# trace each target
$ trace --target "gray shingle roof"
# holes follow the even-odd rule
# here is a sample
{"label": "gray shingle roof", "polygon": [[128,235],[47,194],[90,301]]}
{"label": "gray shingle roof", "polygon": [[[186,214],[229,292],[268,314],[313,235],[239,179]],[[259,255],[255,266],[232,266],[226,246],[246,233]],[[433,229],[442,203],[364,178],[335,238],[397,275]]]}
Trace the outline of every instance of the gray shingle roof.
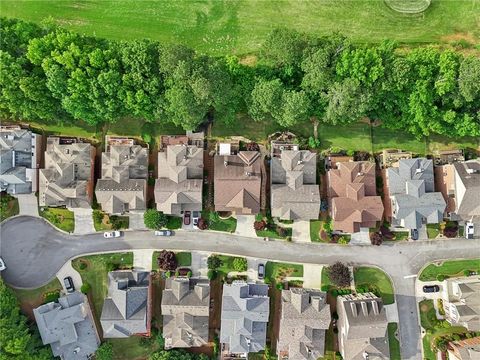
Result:
{"label": "gray shingle roof", "polygon": [[368,359],[381,360],[386,360],[390,358],[387,331],[388,324],[385,310],[382,299],[371,293],[362,294],[341,296],[337,297],[337,310],[339,317],[338,323],[339,335],[339,347],[343,357],[346,360],[364,360],[364,354],[368,353]]}
{"label": "gray shingle roof", "polygon": [[470,331],[480,331],[480,280],[473,278],[464,278],[462,279],[448,279],[446,283],[448,296],[444,300],[445,308],[447,316],[445,317],[454,325],[458,325],[466,327]]}
{"label": "gray shingle roof", "polygon": [[163,335],[165,339],[165,348],[181,348],[198,347],[208,343],[209,318],[210,285],[207,280],[180,278],[168,278],[166,282],[162,295],[161,311],[163,316]]}
{"label": "gray shingle roof", "polygon": [[223,289],[221,320],[220,342],[227,345],[230,353],[242,353],[257,352],[265,349],[267,324],[269,315],[269,308],[268,285],[248,283],[241,281],[235,281],[231,284],[224,284]]}
{"label": "gray shingle roof", "polygon": [[169,145],[166,151],[158,153],[158,178],[155,185],[155,198],[158,210],[168,214],[180,215],[182,211],[200,211],[202,207],[203,160],[203,149],[194,146],[180,145]]}
{"label": "gray shingle roof", "polygon": [[454,163],[455,174],[456,214],[464,220],[469,220],[473,217],[480,217],[480,160],[472,160],[460,163]]}
{"label": "gray shingle roof", "polygon": [[279,335],[277,347],[277,354],[280,359],[287,355],[289,360],[315,360],[320,357],[324,357],[325,343],[325,332],[329,327],[331,319],[329,306],[326,302],[326,294],[317,290],[298,288],[282,291],[281,304],[281,313]]}
{"label": "gray shingle roof", "polygon": [[93,187],[92,183],[93,179],[93,165],[94,147],[87,143],[60,144],[60,139],[57,137],[49,137],[47,140],[47,148],[45,154],[45,168],[39,170],[39,202],[40,206],[66,206],[72,208],[90,208]]}
{"label": "gray shingle roof", "polygon": [[433,192],[434,188],[433,161],[423,158],[418,158],[414,159],[403,159],[399,161],[399,168],[387,168],[387,179],[389,192],[392,203],[392,223],[410,229],[418,229],[422,227],[424,223],[437,223],[442,220],[446,205],[444,198],[440,192]]}
{"label": "gray shingle roof", "polygon": [[88,359],[91,354],[94,354],[100,343],[94,324],[90,308],[84,295],[78,292],[76,292],[60,298],[58,303],[51,302],[34,309],[34,315],[44,345],[50,344],[54,356],[59,356],[63,359]]}
{"label": "gray shingle roof", "polygon": [[320,210],[320,197],[319,188],[316,182],[316,154],[305,150],[298,151],[292,150],[282,150],[279,157],[272,157],[271,162],[271,200],[272,216],[290,220],[308,220],[317,218]]}
{"label": "gray shingle roof", "polygon": [[149,272],[133,271],[114,271],[108,273],[108,294],[103,305],[100,321],[106,338],[119,337],[127,337],[134,334],[148,333],[147,324],[147,317],[150,315],[147,313],[149,289]]}
{"label": "gray shingle roof", "polygon": [[98,201],[101,205],[103,210],[109,213],[121,213],[133,210],[146,210],[145,200],[148,158],[148,149],[142,147],[138,145],[110,145],[106,152],[102,153],[102,178],[97,181],[95,192]]}

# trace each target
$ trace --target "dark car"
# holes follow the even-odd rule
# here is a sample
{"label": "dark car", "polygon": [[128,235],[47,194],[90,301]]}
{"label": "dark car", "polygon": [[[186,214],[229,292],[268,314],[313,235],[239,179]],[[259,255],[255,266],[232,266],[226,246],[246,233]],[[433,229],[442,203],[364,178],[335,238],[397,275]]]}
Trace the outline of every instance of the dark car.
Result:
{"label": "dark car", "polygon": [[417,229],[412,229],[411,232],[411,236],[412,240],[418,240],[419,236],[418,231]]}
{"label": "dark car", "polygon": [[189,211],[185,211],[184,214],[184,223],[185,225],[189,225],[191,221],[191,212]]}
{"label": "dark car", "polygon": [[440,287],[437,285],[427,285],[423,286],[423,292],[426,293],[435,293],[440,291]]}
{"label": "dark car", "polygon": [[63,281],[64,281],[65,288],[69,294],[75,291],[75,289],[72,278],[69,276],[67,277],[65,277]]}
{"label": "dark car", "polygon": [[264,278],[264,274],[265,270],[264,264],[259,264],[258,267],[258,277],[259,279],[263,279]]}

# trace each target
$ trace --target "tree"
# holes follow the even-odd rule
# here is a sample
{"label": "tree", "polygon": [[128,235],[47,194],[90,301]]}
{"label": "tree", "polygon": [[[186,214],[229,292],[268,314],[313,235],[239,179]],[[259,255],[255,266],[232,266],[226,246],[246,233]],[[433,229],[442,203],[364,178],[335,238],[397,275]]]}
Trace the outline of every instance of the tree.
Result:
{"label": "tree", "polygon": [[[6,286],[2,279],[0,279],[0,334],[1,339],[0,344],[0,354],[6,359],[35,359],[40,360],[53,358],[50,347],[44,347],[41,342],[37,334],[33,335],[30,331],[27,325],[27,320],[25,316],[21,314],[19,305],[17,300],[11,289]],[[24,357],[28,354],[31,357]]]}
{"label": "tree", "polygon": [[263,220],[259,221],[255,221],[254,224],[254,228],[256,231],[260,231],[265,229],[267,224],[265,224],[267,223]]}
{"label": "tree", "polygon": [[158,230],[166,226],[168,221],[168,216],[154,209],[147,209],[144,214],[144,223],[147,228],[152,229]]}
{"label": "tree", "polygon": [[469,102],[480,101],[480,58],[473,56],[468,56],[463,59],[460,64],[458,81],[459,89],[461,94],[467,102]]}
{"label": "tree", "polygon": [[208,229],[208,221],[202,217],[202,218],[199,219],[198,223],[198,227],[200,230],[204,230]]}
{"label": "tree", "polygon": [[381,233],[377,232],[373,232],[375,233],[370,233],[370,238],[372,246],[373,245],[377,245],[377,246],[381,245],[383,241],[383,237]]}
{"label": "tree", "polygon": [[207,265],[208,269],[213,270],[215,270],[222,266],[222,260],[216,255],[211,255],[207,260]]}
{"label": "tree", "polygon": [[113,359],[113,348],[111,343],[109,342],[103,342],[98,348],[96,351],[95,356],[96,360],[109,360]]}
{"label": "tree", "polygon": [[148,360],[208,360],[208,356],[204,354],[199,354],[201,355],[190,353],[184,350],[180,350],[174,349],[176,350],[162,350],[155,352],[149,356]]}
{"label": "tree", "polygon": [[168,271],[172,271],[176,270],[177,266],[177,260],[174,252],[165,250],[162,250],[159,254],[157,258],[157,262],[158,266],[161,270]]}
{"label": "tree", "polygon": [[248,263],[246,258],[235,258],[233,261],[233,269],[236,271],[241,272],[246,271],[248,267]]}
{"label": "tree", "polygon": [[81,287],[81,291],[83,294],[87,294],[91,289],[91,285],[89,283],[85,282],[86,283],[83,283]]}
{"label": "tree", "polygon": [[334,264],[326,268],[327,272],[329,278],[332,283],[339,287],[346,287],[350,285],[351,279],[351,275],[349,270],[347,266],[340,262],[335,262]]}

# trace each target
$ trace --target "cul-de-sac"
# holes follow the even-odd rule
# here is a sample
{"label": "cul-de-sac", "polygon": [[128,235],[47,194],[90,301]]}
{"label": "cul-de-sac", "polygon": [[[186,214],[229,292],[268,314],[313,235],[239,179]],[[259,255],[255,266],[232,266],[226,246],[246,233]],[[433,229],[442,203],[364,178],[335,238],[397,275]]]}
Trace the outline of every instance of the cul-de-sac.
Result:
{"label": "cul-de-sac", "polygon": [[175,0],[35,0],[1,0],[0,9],[0,360],[480,360],[480,4],[478,0]]}

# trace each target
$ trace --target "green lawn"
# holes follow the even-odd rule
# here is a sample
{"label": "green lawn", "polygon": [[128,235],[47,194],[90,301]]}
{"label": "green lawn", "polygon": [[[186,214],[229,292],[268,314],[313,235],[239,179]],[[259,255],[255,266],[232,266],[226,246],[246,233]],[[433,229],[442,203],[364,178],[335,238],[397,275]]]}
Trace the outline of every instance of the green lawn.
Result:
{"label": "green lawn", "polygon": [[265,266],[265,278],[271,281],[276,281],[281,280],[286,277],[303,277],[303,264],[295,264],[275,262],[268,261]]}
{"label": "green lawn", "polygon": [[479,0],[434,0],[429,9],[420,16],[405,16],[392,10],[381,0],[338,1],[334,0],[310,1],[287,0],[280,2],[272,2],[248,0],[234,1],[163,1],[159,2],[126,0],[120,1],[99,0],[86,2],[68,1],[34,1],[4,0],[1,4],[2,16],[17,17],[38,22],[50,16],[54,18],[56,23],[81,33],[114,39],[130,40],[140,38],[149,38],[165,42],[184,43],[201,51],[216,54],[236,53],[241,54],[256,51],[273,27],[286,27],[321,35],[340,30],[357,42],[378,42],[386,38],[407,43],[438,42],[445,41],[444,36],[462,32],[478,37]]}
{"label": "green lawn", "polygon": [[138,336],[132,336],[128,338],[107,339],[112,344],[113,350],[113,359],[118,360],[127,360],[146,359],[151,354],[159,349],[158,345],[154,339],[148,342],[143,342],[142,337]]}
{"label": "green lawn", "polygon": [[381,270],[376,268],[370,267],[359,267],[354,269],[354,279],[356,288],[364,286],[372,287],[378,289],[379,294],[382,298],[385,305],[392,304],[395,302],[394,293],[393,287],[390,278]]}
{"label": "green lawn", "polygon": [[390,358],[392,360],[401,360],[400,345],[399,341],[395,335],[396,330],[397,332],[398,324],[396,323],[388,323],[388,336],[389,340]]}
{"label": "green lawn", "polygon": [[172,230],[178,229],[182,227],[182,218],[177,216],[168,216],[167,219],[167,223],[166,228]]}
{"label": "green lawn", "polygon": [[321,238],[320,237],[320,230],[322,229],[323,225],[323,221],[319,220],[311,220],[310,223],[310,238],[312,242],[322,242]]}
{"label": "green lawn", "polygon": [[204,219],[208,219],[209,226],[208,229],[210,230],[228,232],[232,233],[236,230],[237,221],[234,217],[230,217],[226,219],[220,218],[216,212],[205,210],[202,211],[202,216]]}
{"label": "green lawn", "polygon": [[[90,284],[91,288],[91,293],[93,301],[94,309],[98,318],[100,317],[104,299],[107,294],[107,272],[119,268],[131,268],[133,265],[133,253],[129,252],[130,253],[120,253],[96,255],[78,258],[72,261],[72,265],[80,274],[84,283]],[[86,268],[82,269],[83,265],[81,263],[87,264]]]}
{"label": "green lawn", "polygon": [[74,213],[64,208],[44,208],[44,210],[39,212],[40,216],[44,217],[46,219],[55,226],[64,231],[69,232],[73,232],[75,226],[74,217]]}
{"label": "green lawn", "polygon": [[179,267],[186,267],[191,266],[192,258],[192,256],[190,252],[178,252],[180,253],[176,253],[176,257],[177,263]]}
{"label": "green lawn", "polygon": [[433,239],[436,238],[439,234],[440,233],[439,224],[427,224],[427,235],[429,239]]}
{"label": "green lawn", "polygon": [[292,236],[292,228],[284,228],[285,230],[285,235],[283,236],[281,235],[274,229],[256,230],[256,235],[259,237],[264,237],[276,239],[285,239]]}
{"label": "green lawn", "polygon": [[392,233],[396,236],[394,236],[394,241],[397,241],[404,240],[408,239],[409,235],[410,235],[408,231],[396,231]]}
{"label": "green lawn", "polygon": [[18,215],[19,211],[19,206],[17,198],[14,197],[8,194],[1,193],[0,198],[0,222],[12,216]]}
{"label": "green lawn", "polygon": [[230,256],[224,255],[215,255],[219,257],[222,262],[222,264],[217,270],[218,274],[223,277],[226,277],[229,272],[236,271],[233,267],[233,263],[234,261],[237,257]]}
{"label": "green lawn", "polygon": [[326,289],[327,287],[331,285],[331,282],[326,269],[327,267],[328,266],[324,266],[322,269],[321,276],[321,285],[322,289]]}
{"label": "green lawn", "polygon": [[468,270],[473,271],[480,272],[480,259],[475,259],[471,260],[455,260],[447,261],[443,262],[440,266],[433,264],[429,264],[422,272],[419,277],[419,280],[424,281],[431,281],[436,280],[437,275],[441,274],[447,276],[453,277],[454,276],[463,276],[464,270]]}

